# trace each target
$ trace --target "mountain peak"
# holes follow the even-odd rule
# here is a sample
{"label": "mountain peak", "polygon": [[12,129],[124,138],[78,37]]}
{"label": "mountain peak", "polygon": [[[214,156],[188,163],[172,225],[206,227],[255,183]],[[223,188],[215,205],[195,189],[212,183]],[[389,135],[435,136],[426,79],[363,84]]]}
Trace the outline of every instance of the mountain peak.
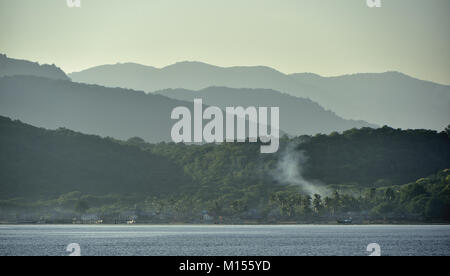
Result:
{"label": "mountain peak", "polygon": [[6,76],[21,75],[28,75],[48,78],[53,79],[70,80],[64,72],[58,67],[53,64],[52,65],[46,64],[40,64],[36,62],[32,62],[25,60],[14,59],[10,58],[5,54],[0,54],[0,77]]}
{"label": "mountain peak", "polygon": [[[326,77],[311,73],[289,74],[284,74],[270,67],[264,66],[248,66],[220,67],[196,61],[182,61],[154,71],[144,70],[127,71],[123,70],[97,71],[83,72],[70,75],[75,81],[93,83],[113,87],[123,87],[152,92],[169,88],[183,88],[191,90],[201,90],[212,86],[236,88],[244,88],[267,89],[271,89],[303,98],[308,98],[340,116],[347,119],[362,120],[379,125],[386,125],[403,128],[431,128],[439,130],[448,125],[448,108],[450,87],[417,79],[394,70],[381,73],[361,73],[330,77]],[[417,106],[431,110],[426,116],[417,112]]]}
{"label": "mountain peak", "polygon": [[205,63],[197,61],[180,61],[182,62],[177,62],[173,64],[161,68],[161,70],[172,70],[183,69],[181,70],[188,69],[197,69],[195,70],[204,69],[206,70],[214,68],[219,68],[219,67]]}

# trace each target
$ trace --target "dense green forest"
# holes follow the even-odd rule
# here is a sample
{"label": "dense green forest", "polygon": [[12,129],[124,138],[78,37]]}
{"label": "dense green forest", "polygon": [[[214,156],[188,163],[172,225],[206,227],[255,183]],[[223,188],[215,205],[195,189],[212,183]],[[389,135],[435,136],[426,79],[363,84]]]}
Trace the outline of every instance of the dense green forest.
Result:
{"label": "dense green forest", "polygon": [[[294,138],[282,137],[280,151],[275,154],[260,154],[258,143],[235,143],[192,145],[168,143],[150,144],[137,137],[124,141],[83,134],[64,129],[45,130],[0,116],[0,222],[26,216],[44,218],[49,221],[89,214],[95,214],[107,221],[134,213],[145,222],[198,222],[206,211],[214,221],[239,222],[254,220],[261,222],[293,221],[300,222],[333,221],[351,216],[356,221],[388,220],[393,221],[450,221],[450,145],[449,130],[440,133],[426,130],[398,130],[387,127],[377,129],[363,128],[328,135],[302,136]],[[304,185],[319,188],[314,193]]]}
{"label": "dense green forest", "polygon": [[319,135],[305,138],[306,142],[299,145],[299,150],[305,150],[309,157],[308,168],[305,172],[306,178],[317,178],[326,183],[341,184],[348,184],[353,183],[367,187],[395,185],[407,183],[424,176],[435,173],[437,169],[448,168],[450,160],[450,140],[446,132],[439,133],[428,130],[405,130],[393,129],[387,126],[377,129],[365,128],[348,130],[341,134],[335,133],[328,135]]}
{"label": "dense green forest", "polygon": [[6,199],[20,197],[27,199],[46,199],[55,197],[68,192],[77,191],[97,195],[108,193],[126,194],[131,193],[141,193],[159,195],[171,193],[177,190],[179,186],[191,184],[189,177],[184,175],[182,169],[169,160],[141,150],[134,146],[120,144],[109,138],[103,139],[97,136],[86,135],[65,129],[60,129],[53,131],[38,128],[5,118],[0,116],[0,182],[0,199]]}

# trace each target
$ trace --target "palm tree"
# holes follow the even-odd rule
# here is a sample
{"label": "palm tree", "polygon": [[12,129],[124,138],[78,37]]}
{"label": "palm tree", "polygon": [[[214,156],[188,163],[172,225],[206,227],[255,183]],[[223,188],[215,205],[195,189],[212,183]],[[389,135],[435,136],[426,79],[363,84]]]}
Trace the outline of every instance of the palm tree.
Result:
{"label": "palm tree", "polygon": [[332,214],[333,215],[334,215],[333,200],[329,197],[328,196],[324,198],[324,205],[328,212]]}
{"label": "palm tree", "polygon": [[391,188],[387,188],[385,192],[385,198],[386,200],[391,201],[395,199],[395,193],[393,189]]}
{"label": "palm tree", "polygon": [[312,200],[310,196],[309,195],[307,196],[303,199],[302,206],[302,208],[303,214],[308,216],[309,214],[310,216],[311,210],[311,200]]}
{"label": "palm tree", "polygon": [[317,214],[321,213],[322,207],[323,207],[322,204],[322,200],[320,195],[318,194],[314,194],[313,204],[314,210]]}

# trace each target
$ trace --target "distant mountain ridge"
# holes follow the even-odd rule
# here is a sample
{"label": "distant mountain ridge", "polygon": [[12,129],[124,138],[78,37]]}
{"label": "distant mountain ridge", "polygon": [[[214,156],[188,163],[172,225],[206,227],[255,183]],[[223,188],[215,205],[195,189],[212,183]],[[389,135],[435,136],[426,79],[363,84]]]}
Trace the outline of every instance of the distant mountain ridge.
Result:
{"label": "distant mountain ridge", "polygon": [[70,80],[64,72],[59,68],[54,65],[49,65],[45,64],[41,65],[38,63],[31,62],[26,60],[22,60],[9,58],[4,54],[0,54],[0,77],[6,76],[23,75],[30,75],[49,78],[51,79]]}
{"label": "distant mountain ridge", "polygon": [[327,111],[318,104],[308,99],[295,97],[288,94],[284,94],[277,91],[266,89],[236,89],[224,87],[210,87],[205,89],[197,91],[182,89],[170,89],[154,92],[174,99],[191,102],[197,98],[202,98],[204,104],[209,105],[217,106],[224,110],[228,106],[237,106],[250,107],[248,106],[264,107],[277,106],[280,110],[280,128],[292,135],[313,135],[319,133],[328,134],[334,131],[344,131],[352,128],[371,127],[376,128],[377,126],[363,121],[345,120],[339,117],[331,111]]}
{"label": "distant mountain ridge", "polygon": [[[134,63],[120,63],[109,65],[103,65],[87,69],[80,72],[74,72],[69,74],[73,81],[104,85],[110,87],[115,87],[130,88],[142,90],[149,92],[171,88],[183,88],[191,90],[198,90],[213,86],[221,86],[233,88],[266,88],[268,79],[261,76],[273,77],[276,76],[283,80],[289,79],[289,77],[269,67],[260,66],[250,67],[240,67],[240,66],[224,68],[200,62],[187,61],[185,62],[179,62],[162,68],[158,68]],[[256,82],[261,83],[261,87],[246,87]],[[241,86],[243,74],[245,74],[246,81]]]}
{"label": "distant mountain ridge", "polygon": [[89,134],[99,135],[104,137],[108,136],[124,140],[136,136],[140,137],[149,142],[171,141],[171,129],[175,121],[171,120],[171,110],[178,106],[185,106],[192,110],[192,104],[168,98],[160,95],[146,94],[141,91],[136,91],[117,88],[108,88],[96,85],[90,85],[61,80],[55,80],[32,76],[13,76],[0,78],[0,115],[10,117],[40,127],[51,129],[63,127]]}
{"label": "distant mountain ridge", "polygon": [[[71,82],[69,78],[58,79],[43,77],[46,67],[38,66],[36,71],[26,71],[36,76],[26,75],[16,75],[0,77],[0,115],[8,116],[41,127],[52,129],[64,127],[90,134],[113,137],[119,139],[127,139],[134,136],[138,136],[150,142],[171,141],[171,129],[175,122],[171,117],[171,111],[178,106],[186,106],[193,112],[193,98],[205,98],[204,105],[213,105],[224,109],[229,106],[262,106],[269,107],[276,106],[280,107],[280,135],[286,134],[297,135],[322,133],[327,134],[331,132],[363,127],[377,127],[374,125],[360,121],[344,120],[332,112],[324,109],[316,103],[308,99],[298,98],[272,90],[254,89],[211,88],[201,92],[192,91],[175,95],[175,91],[160,91],[161,96],[128,89],[114,88]],[[34,63],[9,59],[3,68],[10,73],[19,67],[36,67]],[[140,67],[148,71],[159,70],[129,63],[130,68]],[[177,64],[165,70],[178,70]],[[203,68],[203,64],[196,65]]]}
{"label": "distant mountain ridge", "polygon": [[220,67],[198,62],[181,62],[161,68],[158,68],[131,63],[98,66],[79,72],[69,74],[73,81],[116,87],[130,88],[152,92],[160,90],[182,88],[190,90],[199,90],[214,86],[218,86],[234,88],[257,88],[272,89],[299,97],[308,98],[318,103],[325,108],[331,110],[340,116],[347,119],[362,120],[380,125],[388,125],[398,128],[421,128],[441,130],[450,123],[450,86],[438,84],[413,78],[398,72],[372,73],[366,73],[333,77],[322,77],[318,75],[306,73],[288,75],[269,67],[260,66],[248,67]]}
{"label": "distant mountain ridge", "polygon": [[[33,76],[9,76],[0,78],[0,115],[10,117],[40,127],[55,129],[62,127],[85,133],[125,140],[136,136],[153,143],[172,141],[171,131],[176,121],[170,118],[173,109],[180,106],[188,108],[193,115],[194,113],[193,103],[179,100],[156,94],[147,94],[141,91],[118,88],[111,88],[68,81],[51,79]],[[286,133],[280,129],[280,136]],[[190,130],[193,131],[193,119]],[[248,128],[246,133],[248,137]]]}
{"label": "distant mountain ridge", "polygon": [[291,76],[301,82],[311,86],[318,87],[322,92],[315,99],[326,107],[330,108],[339,114],[346,113],[352,118],[358,115],[373,118],[370,122],[378,123],[385,122],[392,127],[434,129],[439,131],[444,129],[450,122],[450,86],[437,84],[429,81],[419,80],[402,73],[393,71],[382,73],[363,73],[333,77],[327,77],[313,76],[309,74],[295,74]]}

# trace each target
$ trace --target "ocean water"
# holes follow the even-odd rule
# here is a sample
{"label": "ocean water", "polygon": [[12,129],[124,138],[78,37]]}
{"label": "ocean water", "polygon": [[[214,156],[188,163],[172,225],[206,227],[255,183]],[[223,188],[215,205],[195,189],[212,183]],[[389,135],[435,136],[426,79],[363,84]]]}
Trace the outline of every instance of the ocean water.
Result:
{"label": "ocean water", "polygon": [[382,255],[450,255],[450,226],[432,225],[411,226],[407,225],[369,225],[365,226],[347,225],[334,226],[316,225],[237,226],[205,225],[174,226],[160,225],[46,225],[0,225],[0,255],[68,255],[67,246],[72,243],[80,244],[80,255],[134,255],[155,256],[159,255],[180,256],[188,255],[213,256],[268,256],[329,255],[368,255],[367,246],[372,243],[377,243],[380,247]]}

